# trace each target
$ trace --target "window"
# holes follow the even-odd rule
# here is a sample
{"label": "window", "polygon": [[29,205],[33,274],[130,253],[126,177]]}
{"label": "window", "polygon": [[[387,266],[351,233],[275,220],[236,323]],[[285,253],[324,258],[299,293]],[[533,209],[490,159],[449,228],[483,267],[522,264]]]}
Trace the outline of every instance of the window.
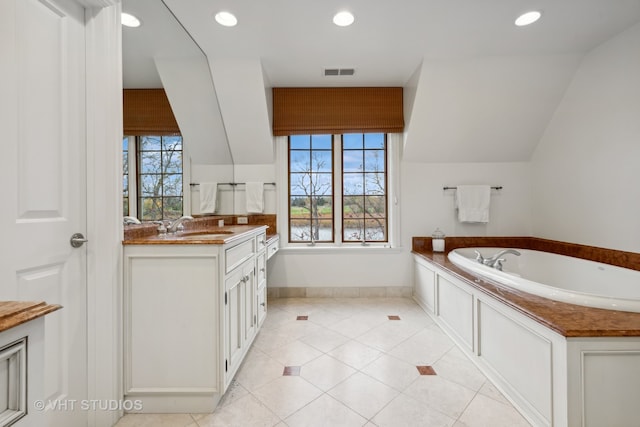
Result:
{"label": "window", "polygon": [[332,135],[298,135],[289,137],[289,186],[290,190],[289,205],[290,218],[289,234],[291,242],[334,242],[333,227],[333,160]]}
{"label": "window", "polygon": [[128,144],[129,140],[126,136],[123,139],[123,177],[123,216],[127,216],[130,215],[129,202],[129,149]]}
{"label": "window", "polygon": [[[127,152],[123,154],[124,176],[125,183],[124,192],[125,214],[133,215],[144,221],[171,219],[179,218],[183,214],[182,149],[182,136],[139,136],[126,138],[122,148]],[[128,158],[131,153],[135,153],[135,173],[129,170]],[[133,192],[131,188],[135,188],[136,199],[135,212],[130,202]]]}
{"label": "window", "polygon": [[[387,187],[387,148],[386,135],[382,133],[335,135],[293,135],[288,138],[289,214],[289,243],[305,242],[310,244],[335,242],[338,235],[341,243],[359,242],[363,244],[370,242],[388,242]],[[334,197],[336,188],[341,196]]]}
{"label": "window", "polygon": [[387,241],[386,158],[386,139],[384,134],[346,134],[342,136],[343,220],[343,241],[380,242]]}

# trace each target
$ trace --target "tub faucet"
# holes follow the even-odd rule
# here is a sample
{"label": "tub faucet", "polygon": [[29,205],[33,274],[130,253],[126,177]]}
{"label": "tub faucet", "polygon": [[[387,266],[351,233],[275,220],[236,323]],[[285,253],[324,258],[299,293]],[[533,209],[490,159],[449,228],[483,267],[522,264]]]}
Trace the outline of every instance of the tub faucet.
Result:
{"label": "tub faucet", "polygon": [[190,216],[186,215],[183,216],[171,222],[167,228],[167,232],[170,233],[176,233],[178,229],[183,223],[183,222],[193,220],[194,218]]}
{"label": "tub faucet", "polygon": [[501,251],[489,258],[485,259],[483,257],[482,263],[486,265],[499,270],[502,271],[502,262],[506,262],[506,259],[501,257],[506,254],[512,254],[518,256],[522,255],[519,251],[512,249],[507,249]]}

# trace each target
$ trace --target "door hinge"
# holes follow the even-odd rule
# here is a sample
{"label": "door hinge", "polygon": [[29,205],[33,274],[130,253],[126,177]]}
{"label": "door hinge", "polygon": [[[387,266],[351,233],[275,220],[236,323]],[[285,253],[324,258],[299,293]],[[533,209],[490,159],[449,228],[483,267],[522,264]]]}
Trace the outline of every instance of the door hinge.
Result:
{"label": "door hinge", "polygon": [[258,316],[254,315],[254,324],[257,324],[257,317]]}
{"label": "door hinge", "polygon": [[225,359],[225,372],[228,372],[228,361],[229,360]]}
{"label": "door hinge", "polygon": [[227,292],[225,292],[224,297],[224,302],[226,306],[227,304]]}

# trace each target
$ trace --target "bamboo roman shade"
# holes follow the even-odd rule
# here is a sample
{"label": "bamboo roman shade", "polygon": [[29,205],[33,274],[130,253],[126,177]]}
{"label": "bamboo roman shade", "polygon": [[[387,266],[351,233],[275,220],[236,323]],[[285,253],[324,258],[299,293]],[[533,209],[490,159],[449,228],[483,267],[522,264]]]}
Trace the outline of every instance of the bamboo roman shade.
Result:
{"label": "bamboo roman shade", "polygon": [[123,89],[123,125],[124,135],[130,135],[134,136],[145,135],[179,135],[180,131],[164,89]]}
{"label": "bamboo roman shade", "polygon": [[322,134],[378,132],[393,133],[402,132],[404,128],[403,107],[403,87],[363,87],[359,88],[273,88],[273,136],[281,136],[301,134]]}

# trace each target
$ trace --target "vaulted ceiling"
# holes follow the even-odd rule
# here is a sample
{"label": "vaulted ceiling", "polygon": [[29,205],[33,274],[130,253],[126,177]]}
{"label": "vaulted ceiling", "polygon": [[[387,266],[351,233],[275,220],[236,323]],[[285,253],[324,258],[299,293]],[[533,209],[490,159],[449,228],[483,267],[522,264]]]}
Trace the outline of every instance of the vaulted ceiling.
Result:
{"label": "vaulted ceiling", "polygon": [[[142,16],[143,26],[138,30],[125,29],[123,33],[125,70],[124,81],[130,87],[145,87],[144,74],[154,75],[144,67],[154,63],[147,58],[195,54],[190,38],[204,51],[210,63],[245,64],[252,70],[237,73],[246,79],[235,83],[244,101],[269,110],[265,92],[269,87],[368,86],[405,86],[405,156],[420,161],[456,162],[471,161],[527,161],[586,52],[640,21],[640,0],[403,0],[394,2],[386,0],[163,0],[181,25],[152,25],[155,18]],[[516,27],[513,22],[519,14],[532,9],[543,11],[540,21],[527,27]],[[238,19],[238,25],[230,28],[217,25],[213,15],[222,10],[231,11]],[[333,14],[347,9],[355,15],[354,25],[338,28],[332,22]],[[324,67],[353,67],[354,76],[323,77]],[[143,14],[141,0],[124,0],[123,10]],[[253,86],[254,99],[243,89],[251,75],[265,90]],[[224,92],[235,91],[228,69]],[[257,126],[265,126],[266,111],[256,119]],[[151,30],[148,36],[132,36],[133,31],[144,32],[146,26]],[[241,114],[236,107],[227,114]],[[241,132],[232,137],[242,139]]]}

